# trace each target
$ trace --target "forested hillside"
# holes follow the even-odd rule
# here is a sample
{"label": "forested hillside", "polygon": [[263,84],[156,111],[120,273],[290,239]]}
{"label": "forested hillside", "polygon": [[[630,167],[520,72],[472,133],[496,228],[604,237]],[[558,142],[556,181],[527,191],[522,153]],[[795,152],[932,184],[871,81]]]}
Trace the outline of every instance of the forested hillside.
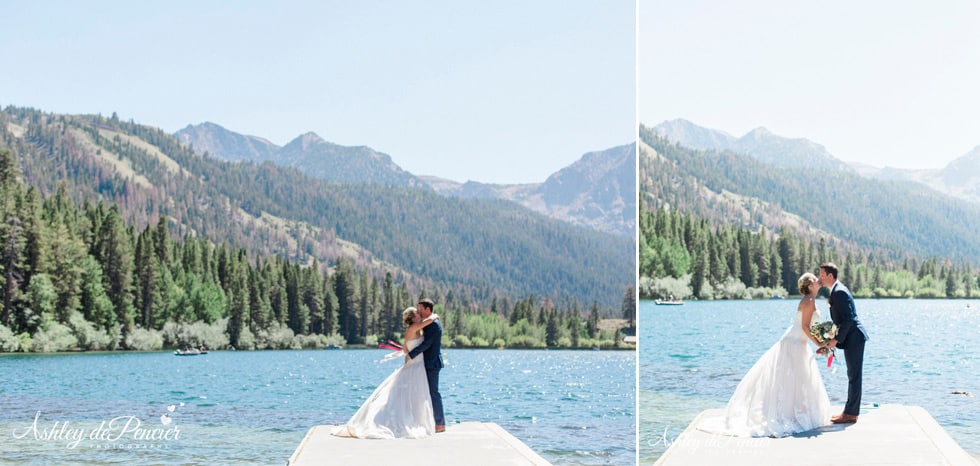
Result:
{"label": "forested hillside", "polygon": [[647,154],[641,168],[641,185],[649,207],[656,208],[663,202],[695,215],[726,223],[739,222],[752,230],[762,226],[778,231],[785,225],[811,230],[831,241],[900,260],[906,253],[921,257],[934,256],[960,258],[980,263],[980,208],[973,204],[951,198],[917,184],[865,179],[856,174],[767,166],[748,156],[727,152],[697,151],[669,143],[643,126],[641,136]]}
{"label": "forested hillside", "polygon": [[821,261],[837,262],[853,291],[860,296],[975,297],[978,287],[974,263],[980,255],[979,218],[976,208],[915,185],[871,181],[848,173],[825,173],[763,165],[751,157],[726,152],[698,151],[670,143],[642,126],[640,161],[641,206],[640,221],[640,291],[642,296],[659,297],[670,294],[704,299],[782,296],[796,292],[795,279],[805,271],[814,271]]}
{"label": "forested hillside", "polygon": [[634,237],[636,225],[636,170],[635,145],[630,144],[584,154],[577,162],[554,173],[542,183],[516,184],[488,184],[472,181],[462,183],[433,176],[417,177],[398,166],[389,155],[377,152],[366,146],[343,146],[326,141],[313,133],[303,134],[281,148],[260,137],[239,134],[212,123],[186,126],[174,135],[179,141],[201,155],[206,153],[221,160],[262,162],[270,161],[277,165],[295,168],[312,177],[328,181],[358,184],[369,184],[405,188],[434,189],[441,194],[470,199],[499,199],[512,201],[536,212],[576,225],[586,226],[595,230]]}
{"label": "forested hillside", "polygon": [[52,193],[58,180],[65,179],[74,201],[103,198],[120,205],[122,216],[140,229],[163,213],[174,221],[177,235],[200,235],[265,255],[277,254],[307,262],[315,258],[328,265],[343,254],[353,255],[360,266],[403,272],[418,286],[452,288],[475,300],[488,301],[499,293],[515,296],[535,294],[559,301],[598,302],[607,309],[617,307],[623,289],[633,280],[628,266],[634,250],[628,239],[572,227],[505,202],[449,199],[427,191],[331,183],[312,178],[292,169],[266,164],[225,163],[192,153],[163,131],[110,118],[48,115],[30,110],[7,109],[12,125],[23,137],[4,131],[23,168],[25,180],[45,193]]}
{"label": "forested hillside", "polygon": [[[115,212],[120,231],[127,231],[134,256],[147,229],[166,231],[175,250],[194,243],[198,249],[223,250],[258,273],[272,263],[282,272],[290,267],[309,268],[322,286],[307,279],[329,301],[325,288],[348,266],[356,276],[355,295],[359,308],[345,307],[339,294],[337,329],[341,338],[354,342],[385,335],[390,328],[364,322],[385,322],[377,292],[387,277],[406,291],[401,296],[425,294],[443,299],[448,313],[459,312],[455,334],[492,343],[499,339],[485,337],[483,323],[467,330],[465,320],[488,315],[491,323],[503,318],[504,326],[494,331],[505,345],[510,337],[543,332],[552,311],[563,326],[594,307],[596,315],[620,315],[624,293],[633,281],[633,247],[628,239],[578,228],[535,214],[509,202],[448,199],[430,191],[334,184],[310,178],[294,170],[266,164],[232,164],[194,154],[165,132],[112,117],[52,115],[29,109],[6,108],[0,116],[0,146],[11,149],[9,157],[19,176],[7,176],[7,184],[22,179],[24,196],[41,205],[55,196],[58,205],[75,204],[93,221],[73,234],[86,244],[80,249],[93,257],[108,276],[94,240],[106,218],[88,211]],[[126,347],[127,328],[164,331],[159,325],[207,322],[199,313],[161,311],[128,327],[124,300],[110,299],[117,311],[119,346]],[[5,249],[13,266],[4,266],[4,286],[26,292],[37,274],[58,278],[41,262],[22,267],[24,249],[15,245]],[[236,312],[244,312],[243,301],[233,301],[234,292],[229,283],[220,283],[226,299],[221,317],[229,319],[227,336],[235,342]],[[299,319],[289,328],[297,335],[328,335],[327,316],[316,326]],[[4,223],[33,218],[14,197],[3,196],[15,204],[2,213]],[[21,305],[3,308],[13,316],[34,308],[13,290],[3,296]],[[506,320],[515,315],[535,316],[527,329]],[[14,333],[24,335],[41,328],[25,318]],[[174,279],[189,266],[170,264],[169,275]],[[249,326],[254,338],[271,327]],[[7,245],[15,228],[10,227],[0,237]],[[358,331],[343,321],[357,315]],[[580,335],[564,326],[567,342]],[[132,303],[137,310],[156,298]],[[174,305],[169,299],[159,298],[162,307]],[[586,340],[589,336],[584,318],[580,320]],[[133,262],[133,271],[149,266]],[[276,270],[263,278],[274,282]],[[102,279],[107,289],[117,281]],[[546,343],[543,333],[532,341]]]}
{"label": "forested hillside", "polygon": [[[122,349],[157,350],[165,346],[251,349],[284,348],[314,348],[351,343],[375,344],[387,338],[397,338],[402,327],[401,310],[415,302],[404,282],[398,283],[390,272],[380,279],[354,267],[347,259],[339,259],[331,273],[322,273],[316,261],[306,266],[277,257],[253,259],[242,249],[216,246],[206,239],[172,239],[167,216],[139,231],[125,224],[116,205],[86,202],[79,208],[72,203],[65,183],[59,184],[54,195],[46,198],[18,180],[19,170],[10,150],[0,149],[0,322],[0,351],[49,351]],[[573,347],[616,346],[619,339],[614,331],[598,329],[599,306],[593,305],[585,319],[583,309],[572,306],[561,310],[533,299],[493,301],[487,312],[466,312],[468,306],[451,291],[447,295],[421,290],[419,294],[437,299],[446,324],[445,343],[462,346]]]}

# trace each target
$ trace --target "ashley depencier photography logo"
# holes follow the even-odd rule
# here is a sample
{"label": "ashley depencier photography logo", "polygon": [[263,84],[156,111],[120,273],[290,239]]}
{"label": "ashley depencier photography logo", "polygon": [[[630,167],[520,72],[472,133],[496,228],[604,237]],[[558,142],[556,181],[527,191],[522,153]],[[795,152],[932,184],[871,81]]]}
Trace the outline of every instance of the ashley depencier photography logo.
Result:
{"label": "ashley depencier photography logo", "polygon": [[159,449],[168,448],[171,442],[180,440],[181,430],[173,421],[171,415],[176,409],[176,405],[169,405],[164,413],[156,420],[145,422],[135,415],[119,416],[106,420],[83,423],[44,418],[41,411],[36,412],[33,422],[20,428],[14,428],[12,434],[14,439],[25,441],[52,442],[63,442],[67,449],[86,448],[113,449]]}
{"label": "ashley depencier photography logo", "polygon": [[680,447],[694,451],[701,449],[720,449],[734,453],[760,449],[770,447],[762,438],[746,437],[738,437],[731,435],[711,435],[706,438],[695,438],[691,436],[680,435],[676,438],[671,439],[669,435],[669,427],[665,427],[662,435],[658,438],[648,441],[648,445],[654,447],[662,446],[665,451],[673,445],[676,444]]}

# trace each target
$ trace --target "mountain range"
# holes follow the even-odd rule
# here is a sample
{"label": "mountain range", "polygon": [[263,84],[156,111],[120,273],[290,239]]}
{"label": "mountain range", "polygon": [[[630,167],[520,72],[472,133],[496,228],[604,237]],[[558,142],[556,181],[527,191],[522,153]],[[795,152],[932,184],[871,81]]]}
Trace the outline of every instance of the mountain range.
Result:
{"label": "mountain range", "polygon": [[822,171],[829,170],[847,172],[856,171],[846,163],[836,158],[821,145],[804,138],[789,138],[777,135],[762,127],[753,130],[738,138],[723,131],[705,128],[683,119],[676,119],[663,122],[652,128],[653,132],[672,142],[694,149],[721,151],[728,151],[750,155],[768,165],[784,167],[806,167]]}
{"label": "mountain range", "polygon": [[[771,158],[732,150],[728,139],[717,133],[683,122],[675,122],[659,129],[641,126],[640,187],[646,208],[664,207],[684,211],[718,224],[734,224],[754,230],[765,229],[778,232],[788,227],[814,242],[822,241],[846,250],[885,255],[897,259],[905,256],[957,258],[980,263],[980,204],[961,200],[918,183],[864,177],[855,169],[828,170],[815,177],[811,164],[786,163],[793,158],[788,155],[777,165]],[[774,148],[791,143],[794,149],[786,153],[799,157],[809,147],[810,157],[827,156],[822,147],[809,141],[772,138],[775,142],[772,147],[757,148],[758,153],[778,153]],[[968,165],[962,173],[975,173],[977,167],[966,158],[956,161]],[[973,175],[967,175],[951,181],[968,183]],[[692,147],[671,138],[681,138],[700,147]]]}
{"label": "mountain range", "polygon": [[980,145],[967,153],[953,160],[941,169],[903,169],[891,167],[877,168],[879,167],[862,166],[858,167],[860,173],[865,176],[871,178],[919,183],[951,196],[970,201],[980,203]]}
{"label": "mountain range", "polygon": [[[157,128],[97,115],[52,114],[29,108],[7,107],[0,112],[0,148],[11,149],[19,165],[23,181],[46,196],[63,188],[75,202],[102,202],[116,204],[127,223],[140,230],[165,214],[175,236],[204,236],[217,243],[245,249],[251,258],[277,255],[308,264],[316,262],[330,268],[340,256],[348,258],[375,278],[391,273],[396,281],[416,290],[450,292],[472,303],[487,303],[495,297],[537,296],[561,303],[598,304],[604,309],[618,309],[625,289],[634,282],[635,244],[631,237],[606,233],[549,218],[515,203],[498,199],[468,199],[441,195],[424,182],[391,163],[390,158],[366,148],[348,148],[332,145],[308,132],[280,149],[259,138],[202,132],[184,141]],[[350,158],[350,171],[379,171],[376,182],[341,183],[311,176],[303,160],[329,157],[332,150]],[[230,162],[189,150],[188,145],[221,149],[235,146],[240,161],[252,156],[270,158],[263,162]],[[297,161],[294,167],[275,164],[271,159]],[[415,184],[395,182],[397,176],[420,180]]]}
{"label": "mountain range", "polygon": [[804,138],[788,138],[774,134],[764,128],[758,128],[738,138],[720,130],[705,128],[683,119],[675,119],[663,122],[651,128],[652,132],[670,141],[692,149],[734,152],[749,155],[767,165],[783,167],[804,167],[819,171],[833,171],[859,174],[864,177],[882,180],[907,181],[922,184],[934,190],[957,198],[980,203],[980,146],[957,158],[941,169],[903,169],[891,167],[876,167],[864,164],[844,162],[826,150],[824,146]]}
{"label": "mountain range", "polygon": [[206,153],[221,160],[232,161],[271,162],[277,165],[296,168],[316,178],[342,183],[364,183],[393,187],[426,188],[427,184],[394,163],[389,155],[375,151],[367,146],[342,146],[326,141],[313,132],[307,132],[295,138],[284,146],[280,147],[263,138],[236,133],[211,122],[195,125],[189,125],[175,133],[176,138],[200,155]]}
{"label": "mountain range", "polygon": [[174,134],[178,140],[199,154],[206,154],[227,161],[271,162],[277,165],[295,168],[316,178],[332,182],[374,184],[384,186],[434,190],[441,194],[469,199],[500,199],[514,202],[542,214],[573,224],[630,237],[635,234],[635,146],[631,144],[586,154],[574,164],[555,173],[542,183],[522,184],[490,184],[471,181],[462,183],[430,175],[413,175],[394,163],[389,155],[378,152],[366,146],[343,146],[326,141],[310,131],[280,147],[263,138],[240,134],[210,122],[196,125],[189,125]]}

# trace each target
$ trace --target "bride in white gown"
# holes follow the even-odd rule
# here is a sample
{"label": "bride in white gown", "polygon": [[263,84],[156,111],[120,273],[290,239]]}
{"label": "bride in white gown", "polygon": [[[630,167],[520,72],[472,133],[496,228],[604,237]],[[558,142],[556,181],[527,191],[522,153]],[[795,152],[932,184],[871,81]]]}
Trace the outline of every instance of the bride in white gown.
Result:
{"label": "bride in white gown", "polygon": [[[435,431],[435,424],[423,357],[409,360],[384,380],[345,425],[337,427],[332,433],[337,436],[379,439],[406,438],[420,438],[432,435]],[[407,328],[405,335],[405,348],[410,351],[423,341],[422,329],[439,317],[434,314],[422,321],[415,307],[410,307],[403,312],[403,320]]]}
{"label": "bride in white gown", "polygon": [[829,399],[815,360],[815,354],[806,343],[808,339],[819,345],[809,331],[811,322],[818,322],[820,318],[815,303],[815,298],[820,286],[816,277],[810,273],[804,273],[798,281],[800,292],[804,295],[799,304],[792,325],[782,336],[753,366],[739,383],[728,403],[722,417],[712,417],[705,420],[697,427],[702,430],[736,436],[781,437],[814,429],[827,423],[830,417]]}

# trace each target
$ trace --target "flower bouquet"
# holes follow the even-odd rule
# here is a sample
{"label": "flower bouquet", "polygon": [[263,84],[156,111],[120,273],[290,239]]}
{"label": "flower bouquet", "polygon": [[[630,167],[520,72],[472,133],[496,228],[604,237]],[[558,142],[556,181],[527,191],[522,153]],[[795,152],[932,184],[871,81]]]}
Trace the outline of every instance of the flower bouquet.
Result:
{"label": "flower bouquet", "polygon": [[819,355],[827,355],[828,359],[827,364],[827,368],[831,367],[835,354],[834,350],[828,347],[829,342],[837,336],[838,330],[838,326],[830,321],[812,323],[810,327],[810,334],[819,342],[820,346],[816,352]]}

